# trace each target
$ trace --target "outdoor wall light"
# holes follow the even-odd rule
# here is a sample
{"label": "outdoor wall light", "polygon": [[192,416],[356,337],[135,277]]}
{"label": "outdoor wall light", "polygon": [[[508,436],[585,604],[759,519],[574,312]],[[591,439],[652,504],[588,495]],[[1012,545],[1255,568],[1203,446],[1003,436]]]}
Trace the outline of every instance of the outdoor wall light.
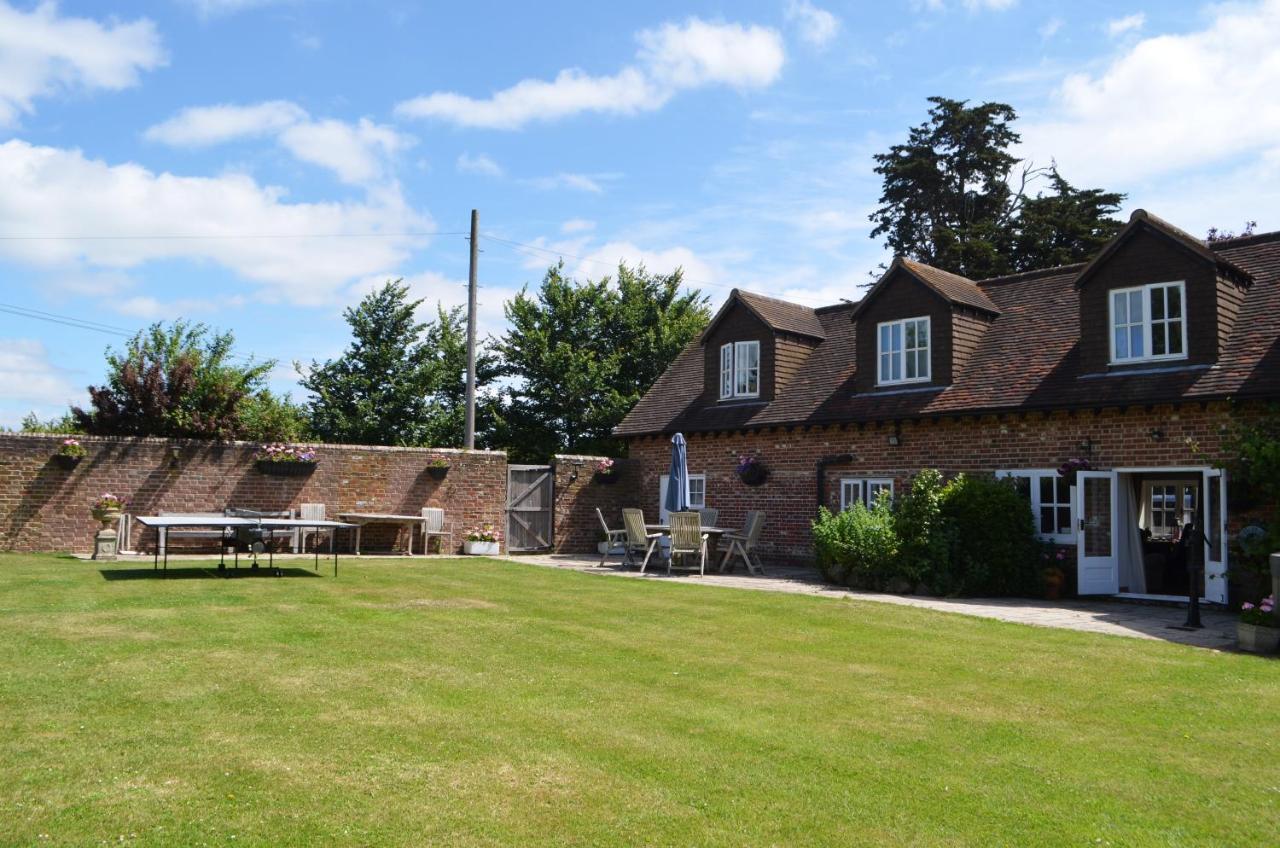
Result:
{"label": "outdoor wall light", "polygon": [[1079,447],[1082,453],[1086,455],[1091,455],[1093,452],[1094,444],[1090,438],[1087,437],[1079,443]]}
{"label": "outdoor wall light", "polygon": [[887,441],[888,445],[895,447],[901,445],[901,439],[900,435],[896,433],[888,434]]}
{"label": "outdoor wall light", "polygon": [[177,446],[170,446],[168,453],[168,464],[170,468],[176,468],[178,467],[181,454],[180,448]]}
{"label": "outdoor wall light", "polygon": [[1165,437],[1165,434],[1163,430],[1159,428],[1154,428],[1149,431],[1150,438],[1154,441],[1163,441]]}

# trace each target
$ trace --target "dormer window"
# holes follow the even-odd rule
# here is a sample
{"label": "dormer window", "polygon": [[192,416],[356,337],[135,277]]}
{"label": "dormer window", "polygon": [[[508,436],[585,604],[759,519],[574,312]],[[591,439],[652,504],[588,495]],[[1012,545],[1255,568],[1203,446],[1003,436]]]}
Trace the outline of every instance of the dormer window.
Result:
{"label": "dormer window", "polygon": [[740,341],[722,345],[720,351],[720,399],[759,397],[760,388],[760,341]]}
{"label": "dormer window", "polygon": [[930,319],[925,317],[878,323],[878,385],[889,385],[902,383],[925,382],[930,381]]}
{"label": "dormer window", "polygon": [[1183,305],[1185,300],[1184,284],[1180,281],[1113,290],[1110,301],[1111,345],[1111,363],[1117,364],[1185,358],[1187,349],[1186,324]]}

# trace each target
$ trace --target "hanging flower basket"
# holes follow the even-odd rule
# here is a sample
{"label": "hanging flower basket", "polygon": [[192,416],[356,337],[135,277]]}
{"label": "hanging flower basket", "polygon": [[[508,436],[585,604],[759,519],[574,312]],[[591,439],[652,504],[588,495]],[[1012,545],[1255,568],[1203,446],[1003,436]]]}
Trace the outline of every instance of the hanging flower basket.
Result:
{"label": "hanging flower basket", "polygon": [[262,446],[254,455],[254,466],[262,473],[274,476],[305,476],[313,472],[318,464],[316,451],[312,448],[275,443]]}
{"label": "hanging flower basket", "polygon": [[736,470],[739,477],[744,484],[750,486],[761,486],[768,480],[768,469],[754,456],[744,455],[739,457],[739,462]]}
{"label": "hanging flower basket", "polygon": [[74,437],[65,438],[53,458],[54,463],[63,469],[72,469],[77,466],[87,453],[82,444]]}
{"label": "hanging flower basket", "polygon": [[426,471],[433,480],[443,480],[447,475],[449,471],[450,465],[442,460],[438,460],[428,464]]}
{"label": "hanging flower basket", "polygon": [[600,484],[609,485],[616,483],[620,476],[620,472],[614,460],[606,458],[597,463],[593,476],[593,481]]}
{"label": "hanging flower basket", "polygon": [[69,470],[75,468],[82,461],[83,457],[58,453],[53,456],[53,460],[54,464],[61,468]]}
{"label": "hanging flower basket", "polygon": [[1058,475],[1066,480],[1069,485],[1076,485],[1078,472],[1090,470],[1091,465],[1088,459],[1075,458],[1068,460],[1061,465],[1057,471]]}

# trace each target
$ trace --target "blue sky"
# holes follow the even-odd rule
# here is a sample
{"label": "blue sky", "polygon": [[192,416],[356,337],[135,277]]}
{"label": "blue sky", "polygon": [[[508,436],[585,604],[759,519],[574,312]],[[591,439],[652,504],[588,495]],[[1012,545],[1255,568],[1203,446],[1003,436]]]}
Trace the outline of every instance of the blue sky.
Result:
{"label": "blue sky", "polygon": [[240,351],[280,360],[272,386],[298,393],[291,363],[336,356],[348,339],[340,311],[384,279],[403,276],[430,302],[464,303],[469,209],[481,210],[481,330],[502,331],[502,302],[562,255],[571,273],[598,278],[622,259],[665,271],[677,265],[717,303],[736,285],[815,305],[857,296],[884,255],[866,221],[880,194],[871,159],[924,118],[927,95],[1004,100],[1019,110],[1024,155],[1044,164],[1054,157],[1070,182],[1127,192],[1130,201],[1197,233],[1254,219],[1263,231],[1280,225],[1280,0],[1258,3],[1042,3],[1029,0],[946,0],[869,3],[798,0],[722,3],[369,3],[338,0],[172,0],[150,4],[0,2],[0,304],[95,323],[103,332],[0,311],[0,424],[14,425],[26,411],[55,415],[102,377],[102,350],[150,321],[182,316],[236,331]]}

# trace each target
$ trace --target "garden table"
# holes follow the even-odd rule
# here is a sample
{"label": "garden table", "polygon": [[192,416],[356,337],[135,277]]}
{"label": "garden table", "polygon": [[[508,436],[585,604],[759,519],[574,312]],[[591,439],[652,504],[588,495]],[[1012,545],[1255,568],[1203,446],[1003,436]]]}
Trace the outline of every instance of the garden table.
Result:
{"label": "garden table", "polygon": [[[413,556],[413,527],[424,522],[424,515],[412,515],[380,513],[342,512],[337,517],[356,526],[354,555],[360,555],[360,547],[363,526],[367,524],[388,524],[403,525],[409,527],[408,555]],[[424,538],[424,554],[429,552],[429,548]]]}
{"label": "garden table", "polygon": [[[253,528],[266,531],[269,537],[278,529],[294,530],[299,529],[310,530],[331,529],[336,530],[340,528],[352,528],[357,526],[349,523],[319,519],[285,518],[260,518],[240,516],[194,515],[171,514],[160,516],[136,516],[136,520],[144,526],[156,529],[158,538],[154,553],[154,568],[160,568],[160,552],[163,548],[163,570],[167,573],[168,546],[167,535],[170,528],[181,527],[204,527],[224,529]],[[330,551],[333,557],[335,578],[338,570],[338,554],[332,535],[330,541]],[[266,544],[270,567],[279,575],[282,571],[274,566],[272,546]],[[220,550],[219,571],[225,571],[225,545]],[[237,568],[239,549],[238,545],[234,549]],[[318,570],[318,545],[315,552],[316,566]]]}

